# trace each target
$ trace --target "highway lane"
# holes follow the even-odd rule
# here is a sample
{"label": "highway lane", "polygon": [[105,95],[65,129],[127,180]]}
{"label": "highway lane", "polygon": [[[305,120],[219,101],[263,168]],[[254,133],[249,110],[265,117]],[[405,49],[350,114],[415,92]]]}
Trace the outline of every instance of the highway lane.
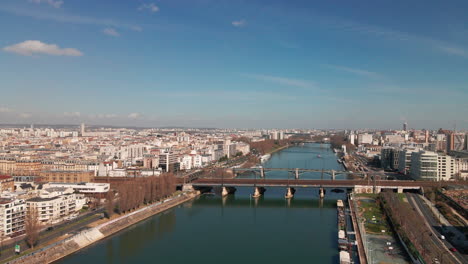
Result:
{"label": "highway lane", "polygon": [[440,239],[441,235],[442,235],[436,227],[440,226],[437,220],[433,216],[430,210],[421,200],[418,196],[418,194],[407,193],[407,197],[409,202],[413,208],[415,208],[418,213],[424,218],[426,224],[430,229],[432,233],[431,239],[434,244],[439,246],[440,249],[448,253],[444,253],[444,257],[449,256],[451,262],[454,263],[460,263],[458,264],[468,263],[468,259],[464,256],[458,252],[451,252],[449,249],[454,247],[445,239],[444,240]]}

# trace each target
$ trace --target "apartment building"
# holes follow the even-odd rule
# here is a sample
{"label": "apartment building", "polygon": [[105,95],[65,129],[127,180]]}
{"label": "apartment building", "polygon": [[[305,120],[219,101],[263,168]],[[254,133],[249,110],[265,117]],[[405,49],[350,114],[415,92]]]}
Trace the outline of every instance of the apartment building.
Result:
{"label": "apartment building", "polygon": [[83,194],[79,194],[73,193],[73,188],[55,187],[51,187],[46,189],[42,190],[40,196],[30,199],[26,201],[28,209],[35,208],[38,214],[38,220],[42,223],[55,223],[64,220],[65,217],[81,210],[86,203],[87,199]]}
{"label": "apartment building", "polygon": [[42,181],[47,182],[56,182],[71,183],[92,182],[94,178],[94,171],[44,171],[39,173]]}
{"label": "apartment building", "polygon": [[449,180],[455,176],[455,159],[452,157],[448,155],[443,154],[439,154],[438,157],[438,176],[439,180],[445,180],[443,181]]}
{"label": "apartment building", "polygon": [[0,239],[7,237],[13,237],[22,234],[25,230],[26,205],[25,200],[21,199],[12,199],[0,198]]}

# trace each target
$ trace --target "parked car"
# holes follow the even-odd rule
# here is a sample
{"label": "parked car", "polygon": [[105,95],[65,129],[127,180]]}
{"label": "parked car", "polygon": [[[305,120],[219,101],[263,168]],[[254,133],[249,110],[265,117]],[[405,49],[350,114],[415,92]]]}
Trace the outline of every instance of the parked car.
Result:
{"label": "parked car", "polygon": [[450,248],[449,250],[453,252],[457,252],[457,249],[455,248]]}
{"label": "parked car", "polygon": [[441,234],[440,239],[445,240],[445,236],[443,234],[442,236]]}

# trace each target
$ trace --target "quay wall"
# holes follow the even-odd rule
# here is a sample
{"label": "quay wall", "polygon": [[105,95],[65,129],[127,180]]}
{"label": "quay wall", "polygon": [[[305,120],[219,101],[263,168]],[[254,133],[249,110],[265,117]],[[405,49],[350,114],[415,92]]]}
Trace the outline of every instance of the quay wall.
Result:
{"label": "quay wall", "polygon": [[159,213],[195,198],[199,194],[191,193],[184,193],[172,198],[142,208],[128,214],[126,214],[95,227],[83,231],[78,234],[42,248],[39,250],[8,262],[8,264],[23,264],[46,263],[50,263],[56,261],[80,250],[95,243],[96,242],[133,225],[154,215]]}

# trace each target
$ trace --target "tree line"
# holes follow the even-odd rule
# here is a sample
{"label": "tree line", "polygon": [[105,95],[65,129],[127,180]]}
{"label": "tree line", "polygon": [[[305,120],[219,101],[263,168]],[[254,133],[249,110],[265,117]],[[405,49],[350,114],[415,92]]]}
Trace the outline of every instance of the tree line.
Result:
{"label": "tree line", "polygon": [[288,139],[278,140],[268,139],[264,139],[266,140],[254,142],[250,142],[250,147],[252,151],[262,155],[266,154],[280,147],[281,147],[285,146],[289,144],[289,140]]}
{"label": "tree line", "polygon": [[123,182],[116,185],[108,193],[106,199],[106,214],[110,217],[114,212],[119,213],[125,213],[136,209],[142,205],[153,203],[168,197],[174,193],[176,189],[176,177],[171,173],[166,173],[158,176],[143,177],[135,178],[129,181]]}
{"label": "tree line", "polygon": [[426,263],[432,263],[433,258],[438,258],[441,262],[444,252],[440,250],[438,246],[433,243],[430,237],[432,234],[431,230],[424,224],[424,219],[414,210],[410,204],[399,199],[395,193],[391,192],[381,192],[381,196],[383,204],[382,205],[390,219],[395,229],[409,248],[413,256],[417,257],[419,254]]}

